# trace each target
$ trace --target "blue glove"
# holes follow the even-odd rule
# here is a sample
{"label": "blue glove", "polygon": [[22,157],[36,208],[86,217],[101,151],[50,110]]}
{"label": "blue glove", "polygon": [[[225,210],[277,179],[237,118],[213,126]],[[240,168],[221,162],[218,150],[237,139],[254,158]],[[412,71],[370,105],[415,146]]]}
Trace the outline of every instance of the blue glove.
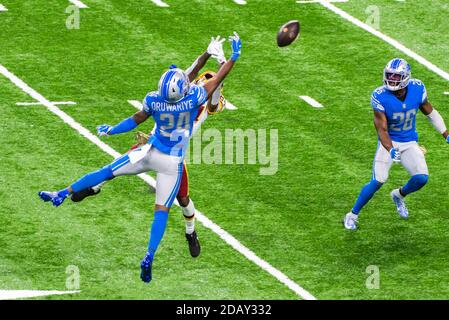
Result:
{"label": "blue glove", "polygon": [[237,33],[235,32],[234,31],[234,35],[229,37],[229,41],[231,41],[232,50],[233,50],[232,54],[230,59],[233,61],[236,61],[239,57],[241,53],[241,45],[242,47],[241,41]]}
{"label": "blue glove", "polygon": [[110,135],[109,134],[113,127],[109,125],[100,125],[96,127],[97,131],[97,135],[101,137],[102,136]]}
{"label": "blue glove", "polygon": [[396,162],[400,162],[401,160],[401,156],[399,150],[398,150],[394,148],[393,148],[391,149],[390,150],[390,155],[393,161]]}

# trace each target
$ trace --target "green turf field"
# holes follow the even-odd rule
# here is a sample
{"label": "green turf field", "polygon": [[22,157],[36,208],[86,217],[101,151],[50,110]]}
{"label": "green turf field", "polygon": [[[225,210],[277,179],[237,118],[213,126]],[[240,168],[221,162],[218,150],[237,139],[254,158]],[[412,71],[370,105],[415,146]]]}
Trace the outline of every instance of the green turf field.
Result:
{"label": "green turf field", "polygon": [[[24,1],[0,0],[9,11],[0,12],[0,64],[50,101],[74,101],[78,104],[58,107],[94,134],[98,123],[116,124],[136,111],[126,100],[141,100],[148,91],[155,90],[161,73],[174,62],[184,69],[206,49],[211,36],[239,33],[243,42],[242,55],[226,82],[225,96],[240,109],[225,112],[206,121],[203,128],[232,129],[277,129],[279,134],[279,166],[276,175],[259,175],[259,165],[223,165],[190,164],[190,193],[198,209],[244,245],[318,299],[449,299],[449,188],[449,147],[422,115],[417,116],[420,141],[426,148],[431,180],[425,188],[407,199],[411,217],[407,222],[399,219],[388,193],[409,179],[404,168],[394,165],[388,181],[361,214],[359,231],[345,231],[340,220],[351,208],[362,186],[370,180],[372,160],[377,144],[369,98],[373,89],[381,85],[383,67],[389,59],[402,55],[411,63],[413,75],[426,83],[429,99],[449,124],[449,86],[447,81],[385,42],[345,20],[319,4],[298,4],[293,0],[247,0],[247,5],[239,5],[230,0],[166,0],[170,7],[158,7],[149,0],[82,0],[90,7],[80,10],[80,30],[66,29],[68,0],[42,0]],[[67,266],[76,265],[80,272],[80,294],[47,296],[41,299],[302,299],[299,295],[224,242],[216,233],[196,223],[203,250],[200,258],[191,259],[184,236],[184,224],[179,207],[172,210],[168,227],[154,262],[154,281],[147,286],[139,279],[139,265],[146,249],[155,196],[148,185],[136,177],[119,178],[108,184],[100,195],[77,204],[68,201],[57,209],[38,200],[37,191],[63,188],[77,178],[110,162],[112,158],[42,106],[17,106],[15,102],[36,102],[0,73],[0,290],[66,290]],[[367,6],[375,4],[380,10],[380,30],[448,72],[449,0],[366,1],[352,0],[334,5],[365,22]],[[302,21],[301,39],[285,49],[276,47],[275,34],[284,22],[294,19]],[[133,142],[133,132],[102,139],[118,152],[125,152]],[[367,269],[372,264],[380,269],[380,289],[367,289]],[[306,94],[320,102],[325,108],[316,110],[297,97]],[[153,124],[150,119],[142,128],[149,131]]]}

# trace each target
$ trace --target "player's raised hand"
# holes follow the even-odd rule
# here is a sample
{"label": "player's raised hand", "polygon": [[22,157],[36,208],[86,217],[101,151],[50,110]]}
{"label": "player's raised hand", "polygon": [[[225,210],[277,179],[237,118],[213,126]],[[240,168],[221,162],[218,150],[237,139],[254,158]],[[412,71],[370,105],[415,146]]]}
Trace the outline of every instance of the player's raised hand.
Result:
{"label": "player's raised hand", "polygon": [[101,137],[101,136],[105,136],[109,135],[109,133],[113,127],[109,125],[100,125],[96,127],[97,131],[97,135]]}
{"label": "player's raised hand", "polygon": [[238,34],[235,32],[234,31],[234,35],[229,37],[229,41],[231,42],[232,50],[233,50],[231,58],[232,61],[236,61],[239,57],[241,53],[241,45],[242,47],[241,41]]}
{"label": "player's raised hand", "polygon": [[212,37],[209,45],[207,49],[207,53],[211,55],[214,58],[221,64],[226,62],[226,59],[224,55],[223,47],[222,45],[225,40],[225,38],[221,39],[221,38],[222,37],[218,36],[216,38]]}
{"label": "player's raised hand", "polygon": [[390,155],[394,163],[395,162],[400,162],[401,160],[401,156],[399,150],[395,148],[391,148],[393,149],[390,149]]}

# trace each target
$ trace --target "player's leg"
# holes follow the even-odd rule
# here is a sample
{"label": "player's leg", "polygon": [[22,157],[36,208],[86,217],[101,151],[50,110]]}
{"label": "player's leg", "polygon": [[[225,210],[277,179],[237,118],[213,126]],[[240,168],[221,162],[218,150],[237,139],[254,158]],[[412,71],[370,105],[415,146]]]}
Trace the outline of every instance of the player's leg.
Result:
{"label": "player's leg", "polygon": [[354,230],[357,229],[357,225],[356,225],[359,214],[362,209],[371,199],[374,195],[381,187],[385,183],[388,178],[390,167],[391,169],[392,161],[390,154],[379,142],[373,165],[373,172],[371,181],[366,184],[362,189],[351,211],[345,217],[343,222],[346,229]]}
{"label": "player's leg", "polygon": [[[94,196],[99,194],[100,193],[102,188],[109,180],[107,180],[102,182],[97,185],[72,193],[71,198],[72,202],[80,202],[84,200],[86,198],[90,196]],[[142,144],[138,143],[133,145],[127,153],[129,153],[134,150],[142,146]]]}
{"label": "player's leg", "polygon": [[402,144],[401,158],[401,162],[404,167],[409,173],[411,177],[403,187],[396,189],[391,192],[391,196],[397,208],[399,215],[403,218],[408,218],[408,210],[405,203],[405,197],[410,194],[419,190],[427,184],[428,180],[428,169],[424,154],[416,142]]}
{"label": "player's leg", "polygon": [[196,257],[199,256],[201,249],[199,241],[197,234],[195,230],[195,209],[194,204],[192,200],[189,196],[189,188],[188,173],[187,168],[185,162],[183,164],[183,170],[182,174],[180,187],[177,195],[177,199],[182,211],[185,220],[186,230],[186,238],[189,246],[189,250],[192,257]]}
{"label": "player's leg", "polygon": [[154,258],[156,252],[165,232],[169,211],[178,192],[181,180],[182,172],[182,158],[175,157],[162,153],[153,147],[150,152],[150,162],[152,169],[157,172],[156,185],[156,203],[154,213],[154,217],[151,228],[147,253],[141,263],[141,279],[145,282],[150,282],[152,278],[152,265]]}

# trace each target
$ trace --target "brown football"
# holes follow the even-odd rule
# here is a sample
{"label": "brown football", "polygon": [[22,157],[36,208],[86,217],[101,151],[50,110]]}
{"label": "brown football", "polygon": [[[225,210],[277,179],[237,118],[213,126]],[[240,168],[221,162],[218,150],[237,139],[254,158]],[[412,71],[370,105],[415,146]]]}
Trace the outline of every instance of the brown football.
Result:
{"label": "brown football", "polygon": [[279,47],[283,47],[289,45],[295,41],[298,37],[300,33],[300,25],[299,21],[295,20],[293,20],[284,24],[280,29],[277,36],[277,43]]}

